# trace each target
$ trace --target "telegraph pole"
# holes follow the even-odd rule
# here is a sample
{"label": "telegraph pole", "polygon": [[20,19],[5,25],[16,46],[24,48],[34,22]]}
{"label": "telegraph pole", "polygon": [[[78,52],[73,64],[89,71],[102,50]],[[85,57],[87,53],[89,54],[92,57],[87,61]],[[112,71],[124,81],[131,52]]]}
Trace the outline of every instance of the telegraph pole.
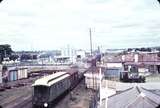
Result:
{"label": "telegraph pole", "polygon": [[92,32],[90,27],[89,31],[90,35],[90,46],[91,56],[92,58],[92,35],[91,31]]}
{"label": "telegraph pole", "polygon": [[90,27],[89,31],[90,37],[90,46],[91,58],[91,69],[93,80],[93,90],[94,88],[94,77],[93,70],[93,66],[92,61],[93,63],[93,58],[92,45],[92,32]]}

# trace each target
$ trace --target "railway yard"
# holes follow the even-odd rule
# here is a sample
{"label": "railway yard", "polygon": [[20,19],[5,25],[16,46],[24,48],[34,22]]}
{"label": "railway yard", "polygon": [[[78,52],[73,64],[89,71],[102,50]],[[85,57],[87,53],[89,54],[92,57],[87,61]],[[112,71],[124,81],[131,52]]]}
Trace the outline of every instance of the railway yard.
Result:
{"label": "railway yard", "polygon": [[[0,92],[0,96],[1,106],[4,108],[32,108],[32,89],[30,85],[27,85],[22,87],[10,89],[5,91],[6,92]],[[60,102],[55,103],[52,108],[84,108],[88,108],[91,97],[94,93],[93,91],[89,89],[85,89],[84,82],[84,80],[82,80],[77,87],[72,90],[70,95],[70,93],[69,93],[63,96],[62,97],[59,101]]]}
{"label": "railway yard", "polygon": [[64,97],[66,98],[64,98],[58,103],[56,104],[58,105],[54,105],[56,106],[52,108],[89,108],[89,104],[90,100],[95,94],[95,92],[90,89],[86,89],[84,84],[84,80],[82,80],[76,88],[71,91],[72,92]]}
{"label": "railway yard", "polygon": [[[8,89],[2,92],[0,92],[0,99],[1,103],[0,104],[2,107],[3,108],[24,108],[26,107],[31,108],[31,104],[28,104],[32,102],[32,91],[31,84],[38,78],[30,78],[32,79],[27,79],[19,81],[17,81],[10,83],[6,84],[9,86],[11,86],[11,89]],[[23,86],[19,86],[20,84],[24,84]]]}
{"label": "railway yard", "polygon": [[[106,80],[102,86],[106,85],[115,89],[115,94],[109,96],[108,99],[107,104],[107,108],[159,108],[160,102],[160,87],[159,82],[156,82],[148,80],[146,83],[127,83],[114,81],[110,81]],[[34,89],[33,85],[38,78],[39,80],[42,76],[52,74],[51,70],[46,74],[44,70],[42,72],[34,74],[30,74],[30,77],[24,79],[13,81],[6,83],[4,83],[5,87],[5,91],[1,89],[0,94],[0,107],[5,108],[33,108],[33,89]],[[76,79],[73,81],[70,79],[73,83],[74,84],[72,85],[76,84],[72,90],[70,89],[62,95],[60,96],[56,99],[50,104],[50,108],[99,108],[99,107],[90,107],[91,104],[95,104],[94,103],[92,99],[96,96],[96,92],[92,89],[87,89],[85,84],[85,80],[80,78],[76,76],[76,71],[74,73],[74,71],[68,74],[74,78],[81,79],[79,83],[75,83],[73,82],[76,82]],[[77,71],[79,72],[78,76],[82,77],[85,72],[90,70],[85,68],[81,68]],[[102,107],[100,107],[101,108],[105,108],[106,104],[104,100],[102,103]],[[52,81],[56,79],[54,78],[50,79],[52,80],[48,79],[48,81]],[[60,87],[60,85],[59,85],[58,89],[57,93],[59,91]],[[98,101],[96,101],[97,106],[98,105]],[[58,76],[57,79],[59,78]]]}
{"label": "railway yard", "polygon": [[[41,77],[39,76],[35,76],[37,77],[33,77],[26,79],[19,80],[7,83],[8,89],[5,89],[5,91],[1,91],[0,94],[0,106],[3,108],[32,108],[32,95],[33,87],[31,86],[34,82],[37,79]],[[53,101],[53,105],[50,107],[55,108],[87,108],[89,107],[89,103],[91,99],[95,92],[89,89],[87,89],[85,88],[85,84],[84,80],[81,80],[79,84],[73,89],[60,97],[60,99]],[[83,68],[82,70],[84,71]]]}

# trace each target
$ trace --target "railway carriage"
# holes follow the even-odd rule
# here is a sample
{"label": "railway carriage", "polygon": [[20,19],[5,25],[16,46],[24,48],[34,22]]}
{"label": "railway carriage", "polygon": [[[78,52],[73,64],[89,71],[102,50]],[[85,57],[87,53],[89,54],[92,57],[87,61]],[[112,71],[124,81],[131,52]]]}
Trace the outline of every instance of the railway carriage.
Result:
{"label": "railway carriage", "polygon": [[33,87],[33,103],[32,103],[34,108],[37,107],[50,107],[51,103],[60,96],[66,92],[73,89],[73,88],[77,86],[77,85],[80,81],[81,78],[82,80],[82,73],[78,73],[80,72],[76,69],[71,69],[65,72],[58,72],[51,75],[46,76],[35,81],[36,82],[32,85]]}
{"label": "railway carriage", "polygon": [[40,79],[36,80],[34,84],[32,85],[34,89],[33,92],[33,107],[50,107],[51,102],[66,91],[70,89],[71,84],[70,79],[70,75],[66,72],[59,72],[48,76],[46,76]]}

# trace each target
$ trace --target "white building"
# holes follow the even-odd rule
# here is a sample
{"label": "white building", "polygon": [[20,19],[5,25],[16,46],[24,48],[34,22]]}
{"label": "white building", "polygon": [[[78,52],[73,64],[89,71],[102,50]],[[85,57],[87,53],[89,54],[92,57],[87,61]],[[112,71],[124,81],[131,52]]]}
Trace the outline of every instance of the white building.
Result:
{"label": "white building", "polygon": [[75,62],[76,60],[76,53],[75,49],[74,49],[69,46],[65,47],[67,48],[62,48],[61,51],[61,57],[69,57],[69,59],[71,62]]}
{"label": "white building", "polygon": [[85,55],[85,51],[83,50],[77,50],[76,52],[76,56],[80,58],[82,58],[80,59],[87,57]]}

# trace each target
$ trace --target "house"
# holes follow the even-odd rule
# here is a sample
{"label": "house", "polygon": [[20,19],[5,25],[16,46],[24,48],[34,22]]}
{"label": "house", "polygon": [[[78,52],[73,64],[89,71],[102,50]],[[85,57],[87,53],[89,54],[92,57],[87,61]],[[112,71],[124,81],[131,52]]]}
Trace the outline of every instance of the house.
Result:
{"label": "house", "polygon": [[134,68],[136,70],[138,71],[136,72],[145,72],[156,73],[160,73],[160,57],[158,53],[132,53],[124,55],[123,56],[123,60],[124,70],[132,71],[130,70]]}

